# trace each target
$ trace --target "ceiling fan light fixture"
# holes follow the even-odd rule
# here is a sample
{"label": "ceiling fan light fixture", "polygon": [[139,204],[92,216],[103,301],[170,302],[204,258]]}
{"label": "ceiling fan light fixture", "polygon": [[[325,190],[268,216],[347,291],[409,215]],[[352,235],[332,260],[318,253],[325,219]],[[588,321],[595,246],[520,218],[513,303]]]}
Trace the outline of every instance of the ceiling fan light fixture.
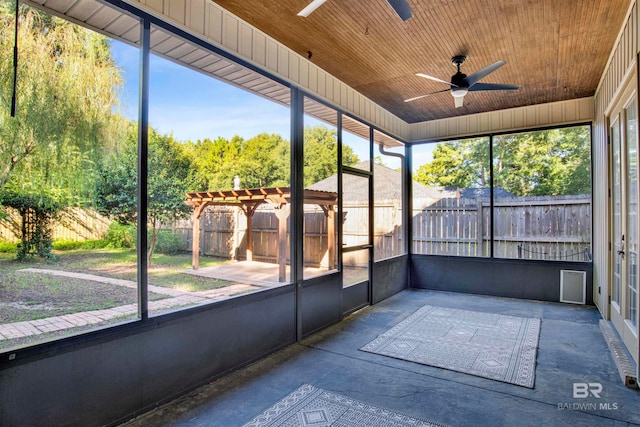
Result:
{"label": "ceiling fan light fixture", "polygon": [[456,87],[452,87],[451,90],[453,97],[464,97],[468,92],[468,88]]}

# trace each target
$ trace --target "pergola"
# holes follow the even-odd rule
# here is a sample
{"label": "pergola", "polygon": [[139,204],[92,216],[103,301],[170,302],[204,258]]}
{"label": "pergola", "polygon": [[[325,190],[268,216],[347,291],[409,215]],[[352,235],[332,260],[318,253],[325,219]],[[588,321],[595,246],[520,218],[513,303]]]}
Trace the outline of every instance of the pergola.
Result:
{"label": "pergola", "polygon": [[[268,188],[239,189],[220,191],[192,192],[187,193],[186,203],[194,207],[193,218],[192,266],[194,270],[199,268],[200,230],[200,218],[206,207],[211,206],[236,206],[240,208],[247,218],[246,242],[246,261],[253,261],[252,218],[257,208],[264,203],[269,203],[275,207],[275,212],[278,219],[278,242],[277,259],[279,266],[279,282],[286,282],[287,234],[287,220],[290,210],[291,189],[287,187],[270,187]],[[316,204],[321,207],[327,219],[329,269],[334,268],[336,243],[335,236],[335,207],[337,203],[337,193],[333,192],[304,189],[304,204]]]}

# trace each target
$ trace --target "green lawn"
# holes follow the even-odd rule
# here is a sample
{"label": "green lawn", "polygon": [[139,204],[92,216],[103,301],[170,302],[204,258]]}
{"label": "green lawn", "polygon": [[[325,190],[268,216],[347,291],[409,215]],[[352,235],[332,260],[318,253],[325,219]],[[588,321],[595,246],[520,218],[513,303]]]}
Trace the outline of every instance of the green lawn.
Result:
{"label": "green lawn", "polygon": [[[126,280],[137,281],[137,253],[130,249],[82,249],[69,251],[54,251],[57,257],[55,261],[48,261],[35,258],[22,262],[16,262],[14,253],[0,253],[0,273],[27,268],[42,268],[65,271],[86,273]],[[187,291],[200,291],[213,289],[229,285],[230,282],[184,274],[184,271],[191,268],[191,253],[171,255],[155,254],[148,270],[148,284]],[[200,267],[207,267],[225,264],[230,261],[208,257],[200,257]]]}
{"label": "green lawn", "polygon": [[[137,281],[137,257],[135,252],[128,249],[94,249],[56,252],[56,260],[50,261],[34,258],[24,262],[15,261],[15,253],[0,253],[0,323],[10,323],[86,311],[103,309],[137,303],[137,290],[122,286],[94,281],[29,272],[19,271],[28,268],[33,268],[92,274],[104,277]],[[183,273],[191,266],[191,254],[155,255],[149,271],[149,284],[169,288],[194,292],[224,287],[232,283],[226,281],[195,276]],[[228,261],[213,258],[201,257],[200,263],[203,267],[220,265]],[[149,301],[159,300],[169,297],[159,293],[149,292]]]}
{"label": "green lawn", "polygon": [[[37,272],[20,271],[29,268],[45,269],[89,274],[137,282],[137,253],[129,249],[81,249],[65,251],[55,251],[56,260],[29,259],[25,262],[16,262],[15,253],[0,253],[0,324],[34,320],[80,312],[105,309],[127,305],[138,305],[137,289],[119,285],[77,278],[56,276]],[[148,281],[150,285],[192,292],[214,289],[230,285],[232,282],[195,276],[183,273],[191,267],[191,254],[155,255],[148,270]],[[19,338],[0,340],[0,350],[34,343],[137,318],[137,314],[132,313],[94,324]],[[207,267],[225,264],[230,261],[214,258],[200,257],[200,266]],[[150,291],[148,295],[150,301],[163,300],[172,296]]]}

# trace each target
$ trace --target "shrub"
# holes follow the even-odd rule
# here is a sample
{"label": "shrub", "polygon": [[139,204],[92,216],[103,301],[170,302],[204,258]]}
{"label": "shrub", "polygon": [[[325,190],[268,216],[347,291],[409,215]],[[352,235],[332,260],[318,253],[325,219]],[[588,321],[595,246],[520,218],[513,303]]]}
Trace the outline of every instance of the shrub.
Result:
{"label": "shrub", "polygon": [[174,233],[169,230],[159,230],[157,236],[156,251],[163,254],[172,255],[186,250],[187,241],[183,237],[181,234]]}
{"label": "shrub", "polygon": [[18,210],[23,224],[20,238],[21,242],[17,246],[17,252],[16,259],[25,260],[27,256],[38,256],[42,258],[54,259],[52,251],[53,222],[64,207],[54,195],[44,192],[32,193],[6,189],[0,195],[0,204]]}
{"label": "shrub", "polygon": [[61,251],[69,250],[82,249],[98,249],[107,247],[109,243],[107,240],[88,240],[84,241],[66,240],[58,240],[53,242],[53,249]]}
{"label": "shrub", "polygon": [[0,241],[0,253],[13,253],[17,252],[17,245],[16,243],[6,242]]}
{"label": "shrub", "polygon": [[101,240],[89,240],[81,242],[81,248],[84,249],[99,249],[106,248],[110,245],[108,241],[104,239],[99,239]]}
{"label": "shrub", "polygon": [[136,240],[136,227],[130,224],[123,224],[116,222],[112,222],[109,227],[106,233],[105,240],[107,243],[106,247],[115,248],[134,248]]}
{"label": "shrub", "polygon": [[53,242],[53,249],[56,250],[62,250],[60,251],[68,250],[72,250],[81,248],[83,242],[72,240],[58,240]]}

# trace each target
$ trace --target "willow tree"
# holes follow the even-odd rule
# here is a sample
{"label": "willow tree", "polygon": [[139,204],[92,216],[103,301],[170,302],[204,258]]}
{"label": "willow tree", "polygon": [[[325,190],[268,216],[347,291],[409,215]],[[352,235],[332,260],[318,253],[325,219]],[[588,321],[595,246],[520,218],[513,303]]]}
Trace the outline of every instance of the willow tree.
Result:
{"label": "willow tree", "polygon": [[[13,60],[15,11],[15,2],[1,2],[0,7],[0,206],[14,208],[21,217],[20,235],[22,252],[17,257],[29,255],[51,256],[52,223],[56,218],[56,213],[65,207],[90,201],[95,167],[104,153],[117,138],[114,132],[118,129],[117,121],[122,120],[116,113],[122,80],[111,56],[109,42],[106,37],[24,5],[19,8],[18,35],[19,49],[15,116],[11,114],[14,74]],[[6,220],[6,211],[0,211]]]}
{"label": "willow tree", "polygon": [[70,195],[77,195],[89,190],[93,181],[86,176],[93,170],[92,165],[114,138],[113,132],[117,127],[114,122],[119,118],[115,114],[122,85],[120,73],[111,57],[109,41],[106,37],[61,19],[22,5],[19,14],[19,60],[17,70],[17,105],[15,117],[10,116],[10,108],[13,88],[14,2],[2,2],[0,9],[0,191],[6,186],[31,191],[47,188]]}

